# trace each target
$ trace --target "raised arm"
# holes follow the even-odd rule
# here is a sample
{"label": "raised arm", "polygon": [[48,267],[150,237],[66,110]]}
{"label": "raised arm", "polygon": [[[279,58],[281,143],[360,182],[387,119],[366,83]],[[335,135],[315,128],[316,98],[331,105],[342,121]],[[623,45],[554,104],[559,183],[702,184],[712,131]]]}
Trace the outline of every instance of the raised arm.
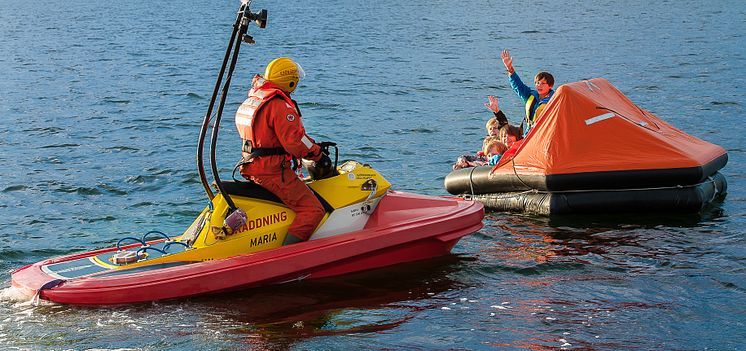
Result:
{"label": "raised arm", "polygon": [[513,60],[511,56],[509,51],[505,48],[501,53],[501,57],[504,65],[509,75],[511,75],[516,72],[515,71],[513,65]]}
{"label": "raised arm", "polygon": [[525,103],[531,94],[532,89],[528,86],[523,83],[515,71],[513,65],[513,59],[508,50],[504,49],[501,53],[501,57],[504,65],[508,73],[509,77],[509,82],[511,87]]}
{"label": "raised arm", "polygon": [[483,104],[488,108],[488,109],[494,113],[496,113],[500,112],[500,109],[498,103],[498,98],[494,96],[490,95],[489,97],[488,95],[488,103]]}

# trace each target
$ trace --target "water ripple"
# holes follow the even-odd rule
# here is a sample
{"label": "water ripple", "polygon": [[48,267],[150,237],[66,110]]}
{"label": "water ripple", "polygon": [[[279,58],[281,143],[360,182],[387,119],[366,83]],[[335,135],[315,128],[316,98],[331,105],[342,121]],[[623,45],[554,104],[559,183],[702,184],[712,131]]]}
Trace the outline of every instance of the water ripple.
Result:
{"label": "water ripple", "polygon": [[55,144],[49,145],[41,146],[39,147],[43,149],[56,148],[73,148],[81,146],[80,144],[72,143],[64,143],[62,144]]}
{"label": "water ripple", "polygon": [[2,192],[6,193],[8,192],[23,191],[29,188],[25,185],[11,185],[13,186],[9,186],[2,190]]}

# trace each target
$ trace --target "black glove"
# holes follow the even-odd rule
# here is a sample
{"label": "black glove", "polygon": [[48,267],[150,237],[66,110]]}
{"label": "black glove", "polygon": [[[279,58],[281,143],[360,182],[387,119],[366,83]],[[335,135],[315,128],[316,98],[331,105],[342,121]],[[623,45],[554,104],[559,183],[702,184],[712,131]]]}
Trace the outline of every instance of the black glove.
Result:
{"label": "black glove", "polygon": [[319,146],[322,153],[323,154],[328,155],[331,153],[330,152],[329,148],[332,147],[336,146],[336,143],[332,142],[321,142],[317,144]]}
{"label": "black glove", "polygon": [[327,154],[322,153],[320,158],[316,163],[316,168],[319,169],[329,169],[333,166],[331,160]]}

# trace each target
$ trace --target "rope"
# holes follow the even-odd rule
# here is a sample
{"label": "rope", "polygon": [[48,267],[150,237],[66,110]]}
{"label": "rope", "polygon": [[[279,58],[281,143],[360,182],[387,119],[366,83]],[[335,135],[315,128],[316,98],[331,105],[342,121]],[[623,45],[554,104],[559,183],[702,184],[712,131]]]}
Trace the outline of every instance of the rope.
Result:
{"label": "rope", "polygon": [[716,198],[720,192],[720,189],[718,189],[717,184],[713,178],[711,177],[713,176],[708,176],[708,178],[713,185],[714,189],[712,197],[709,202],[713,202]]}
{"label": "rope", "polygon": [[190,248],[190,246],[182,242],[178,242],[172,241],[171,242],[167,242],[163,247],[163,251],[164,251],[168,252],[168,248],[172,245],[176,244],[177,245],[181,245],[188,249]]}
{"label": "rope", "polygon": [[642,125],[623,115],[618,112],[608,108],[600,106],[596,106],[596,109],[605,110],[609,111],[615,114],[633,124],[651,131],[656,132],[660,131],[660,126],[648,117],[648,113],[647,113],[638,106],[636,104],[635,106],[640,111],[648,122],[653,125],[657,128],[657,130],[647,127],[647,125]]}
{"label": "rope", "polygon": [[136,257],[139,259],[141,257],[141,253],[146,253],[147,250],[154,250],[161,253],[161,254],[166,255],[169,253],[163,250],[150,246],[144,246],[136,251]]}
{"label": "rope", "polygon": [[136,241],[142,244],[142,246],[145,246],[147,244],[144,242],[145,241],[138,238],[130,237],[126,237],[121,239],[117,242],[116,247],[118,251],[121,251],[121,247],[120,246],[123,241],[127,240],[131,240]]}
{"label": "rope", "polygon": [[476,195],[477,197],[492,198],[502,198],[517,197],[521,195],[530,194],[549,194],[549,192],[547,192],[539,191],[535,189],[530,189],[532,190],[521,191],[523,192],[501,193],[496,193],[484,194]]}
{"label": "rope", "polygon": [[474,197],[475,194],[474,189],[473,178],[473,174],[476,168],[477,167],[471,167],[470,173],[469,176],[470,195],[472,197]]}
{"label": "rope", "polygon": [[523,185],[527,188],[532,189],[532,187],[527,184],[522,180],[518,174],[516,169],[515,158],[516,155],[514,155],[512,159],[511,157],[511,161],[513,168],[514,174]]}
{"label": "rope", "polygon": [[[703,183],[697,183],[699,184],[685,185],[679,185],[669,186],[655,187],[635,188],[613,189],[594,189],[574,190],[552,191],[550,193],[568,193],[591,192],[615,192],[636,191],[659,190],[690,188],[696,187]],[[715,181],[708,177],[712,183]]]}
{"label": "rope", "polygon": [[170,237],[166,234],[160,231],[155,230],[145,233],[142,237],[141,242],[145,243],[146,242],[146,238],[151,234],[158,234],[162,237],[166,239],[167,241],[170,240]]}
{"label": "rope", "polygon": [[[679,189],[688,188],[694,188],[706,182],[689,185],[679,185],[655,187],[634,188],[612,189],[584,189],[572,190],[550,191],[544,191],[536,189],[532,189],[520,192],[502,193],[489,193],[493,196],[498,195],[498,196],[511,197],[530,193],[539,194],[552,194],[573,193],[596,192],[619,192],[636,191],[659,190]],[[707,179],[709,183],[712,183],[715,188],[712,200],[714,199],[720,191],[717,187],[717,183],[710,175]],[[479,194],[486,197],[489,194]],[[521,182],[526,186],[529,187],[525,183]],[[472,197],[476,195],[472,193]]]}
{"label": "rope", "polygon": [[240,182],[240,181],[236,179],[235,175],[236,171],[243,163],[243,159],[242,159],[237,162],[237,163],[234,167],[232,173],[232,178],[234,181],[235,182]]}

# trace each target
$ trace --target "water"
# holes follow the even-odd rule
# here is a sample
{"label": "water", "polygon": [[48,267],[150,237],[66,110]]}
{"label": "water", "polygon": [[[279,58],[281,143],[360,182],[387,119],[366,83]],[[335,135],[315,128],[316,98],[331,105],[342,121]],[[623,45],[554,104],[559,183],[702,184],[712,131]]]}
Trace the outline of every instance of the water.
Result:
{"label": "water", "polygon": [[[225,178],[240,152],[230,118],[245,94],[251,76],[273,58],[288,54],[302,63],[308,75],[297,92],[308,131],[318,140],[339,141],[343,157],[370,162],[399,189],[442,196],[442,182],[456,156],[478,148],[487,117],[486,95],[495,94],[512,122],[518,122],[522,107],[508,87],[498,55],[501,48],[511,48],[517,70],[525,80],[538,70],[552,71],[558,84],[603,76],[640,105],[687,132],[727,148],[730,159],[724,171],[730,186],[727,198],[695,216],[622,215],[549,218],[499,213],[487,214],[484,230],[461,241],[450,257],[332,279],[199,298],[111,308],[80,308],[18,301],[7,288],[0,295],[0,350],[132,349],[136,350],[435,349],[742,350],[746,341],[746,204],[742,126],[746,80],[746,4],[740,1],[601,2],[541,1],[530,4],[501,1],[254,2],[254,9],[269,9],[269,28],[251,30],[258,44],[243,48],[219,145],[220,165]],[[0,288],[10,286],[10,271],[48,257],[108,246],[123,236],[155,229],[178,234],[206,203],[194,165],[195,142],[238,5],[232,1],[186,4],[137,0],[105,3],[75,0],[62,3],[1,0],[0,5],[0,253]]]}

